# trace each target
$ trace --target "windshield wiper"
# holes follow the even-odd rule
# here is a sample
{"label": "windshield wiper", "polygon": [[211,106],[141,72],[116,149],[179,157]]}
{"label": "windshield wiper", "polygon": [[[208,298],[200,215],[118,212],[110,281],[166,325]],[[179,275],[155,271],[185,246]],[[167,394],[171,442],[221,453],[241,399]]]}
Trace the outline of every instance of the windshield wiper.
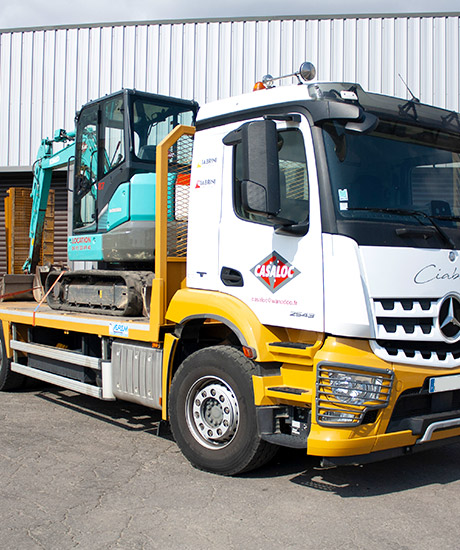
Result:
{"label": "windshield wiper", "polygon": [[386,213],[391,214],[412,216],[416,219],[423,225],[424,225],[419,218],[420,216],[427,219],[441,237],[443,241],[447,243],[452,249],[456,249],[456,246],[454,242],[437,223],[434,218],[441,219],[455,219],[451,217],[437,216],[431,216],[422,211],[395,208],[363,207],[348,208],[348,211],[365,211]]}
{"label": "windshield wiper", "polygon": [[460,216],[442,215],[432,215],[430,216],[438,220],[447,221],[454,221],[459,222],[460,220]]}

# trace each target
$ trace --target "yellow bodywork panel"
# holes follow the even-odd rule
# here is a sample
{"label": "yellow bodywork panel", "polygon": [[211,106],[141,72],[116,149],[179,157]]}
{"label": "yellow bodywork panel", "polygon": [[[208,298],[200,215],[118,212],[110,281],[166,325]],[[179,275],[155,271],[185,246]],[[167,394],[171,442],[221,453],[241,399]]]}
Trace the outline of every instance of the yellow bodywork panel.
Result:
{"label": "yellow bodywork panel", "polygon": [[246,346],[253,348],[257,352],[256,361],[272,361],[276,360],[268,348],[268,343],[287,340],[287,334],[285,329],[280,327],[269,327],[262,325],[251,309],[240,300],[235,297],[219,292],[186,288],[178,291],[170,302],[166,315],[168,321],[179,324],[183,323],[194,318],[211,319],[221,321],[235,329],[238,334],[243,337]]}

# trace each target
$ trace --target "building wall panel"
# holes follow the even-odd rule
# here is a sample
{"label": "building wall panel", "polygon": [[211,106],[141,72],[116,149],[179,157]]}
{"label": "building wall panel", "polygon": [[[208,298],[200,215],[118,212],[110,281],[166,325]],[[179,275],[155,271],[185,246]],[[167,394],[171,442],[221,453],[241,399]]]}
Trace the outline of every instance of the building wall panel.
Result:
{"label": "building wall panel", "polygon": [[77,108],[77,77],[77,59],[78,37],[78,29],[69,29],[67,33],[66,64],[66,75],[65,79],[66,83],[66,88],[65,92],[66,104],[65,129],[73,128],[74,122],[75,112]]}
{"label": "building wall panel", "polygon": [[410,97],[402,78],[416,96],[424,102],[455,110],[460,108],[460,68],[459,13],[442,16],[431,16],[270,19],[125,24],[64,28],[29,29],[0,33],[0,167],[31,166],[42,136],[52,137],[55,128],[73,128],[75,112],[83,103],[124,87],[129,87],[196,100],[201,103],[252,90],[253,83],[267,73],[277,76],[295,71],[303,60],[310,60],[316,65],[318,79],[355,81],[372,91]]}
{"label": "building wall panel", "polygon": [[54,97],[54,116],[55,128],[66,128],[66,99],[65,95],[66,85],[66,76],[67,70],[66,63],[67,41],[67,31],[61,29],[56,31],[55,67],[62,69],[55,71],[54,78],[54,86],[55,90]]}
{"label": "building wall panel", "polygon": [[136,51],[135,47],[136,39],[136,26],[131,26],[129,27],[125,27],[124,32],[123,62],[123,86],[129,88],[135,88],[135,70],[136,60],[135,55]]}
{"label": "building wall panel", "polygon": [[434,98],[433,89],[433,80],[434,76],[433,71],[433,21],[426,18],[422,18],[421,23],[421,27],[420,44],[421,50],[420,79],[421,83],[419,99],[423,102],[429,102],[428,98]]}
{"label": "building wall panel", "polygon": [[433,96],[434,102],[438,105],[445,107],[446,103],[446,18],[434,18],[433,49],[433,59],[434,65],[433,69],[434,75],[434,92]]}
{"label": "building wall panel", "polygon": [[100,48],[101,44],[101,28],[92,28],[89,33],[88,56],[88,96],[91,98],[100,96],[100,66],[101,52]]}
{"label": "building wall panel", "polygon": [[304,59],[310,60],[315,66],[317,70],[319,69],[318,62],[319,34],[318,36],[319,22],[316,20],[312,20],[310,21],[306,21],[305,24],[306,44],[304,54]]}
{"label": "building wall panel", "polygon": [[408,30],[407,19],[396,19],[394,27],[394,94],[399,96],[405,97],[406,91],[406,87],[402,80],[403,78],[407,84],[407,80],[403,75],[407,76],[408,42],[407,34]]}
{"label": "building wall panel", "polygon": [[23,34],[22,44],[21,67],[21,85],[20,108],[19,148],[19,165],[27,164],[29,159],[29,151],[31,139],[31,115],[32,93],[32,85],[33,33],[29,32]]}
{"label": "building wall panel", "polygon": [[101,29],[100,40],[100,45],[99,74],[99,97],[110,93],[111,89],[112,61],[112,27],[106,27]]}
{"label": "building wall panel", "polygon": [[109,91],[121,89],[123,86],[123,61],[124,35],[125,27],[114,27],[112,30],[112,41],[111,48],[112,46],[111,73],[111,87]]}
{"label": "building wall panel", "polygon": [[448,17],[446,21],[446,58],[445,63],[446,69],[446,73],[445,77],[446,81],[446,108],[455,110],[459,104],[460,85],[459,62],[460,64],[459,53],[460,48],[459,33],[459,18],[453,17]]}
{"label": "building wall panel", "polygon": [[[55,43],[56,34],[56,30],[50,30],[45,32],[44,41],[43,76],[42,118],[42,137],[52,137],[55,128],[54,111],[55,77],[56,72],[63,69],[55,66],[55,61],[56,41]],[[78,83],[78,74],[76,79]]]}
{"label": "building wall panel", "polygon": [[355,51],[354,56],[356,67],[356,71],[355,75],[356,81],[360,83],[364,89],[369,89],[369,65],[370,61],[369,38],[369,19],[360,19],[356,21],[356,53]]}
{"label": "building wall panel", "polygon": [[357,21],[354,19],[344,21],[343,38],[343,42],[342,46],[343,52],[343,79],[350,82],[356,82],[357,80],[356,76],[357,70]]}
{"label": "building wall panel", "polygon": [[318,80],[332,80],[332,54],[331,50],[332,38],[332,26],[330,21],[324,20],[319,21],[318,40],[318,56],[316,66]]}
{"label": "building wall panel", "polygon": [[421,80],[420,76],[421,58],[421,49],[420,45],[421,35],[421,22],[420,18],[409,18],[407,21],[407,41],[408,45],[407,56],[407,79],[406,81],[408,86],[414,95],[419,98],[421,97]]}
{"label": "building wall panel", "polygon": [[[228,22],[219,23],[219,41],[218,82],[218,97],[224,97],[230,88],[231,74],[231,51],[232,29],[232,23]],[[267,40],[267,25],[259,28],[256,37],[257,40],[262,42],[266,48]],[[182,96],[188,99],[193,99],[193,97],[192,97],[186,95]],[[266,68],[263,74],[266,74]]]}
{"label": "building wall panel", "polygon": [[20,137],[20,102],[21,98],[22,48],[22,41],[23,33],[19,34],[13,34],[11,42],[11,69],[9,81],[9,139],[7,140],[8,154],[8,165],[20,165],[19,159]]}
{"label": "building wall panel", "polygon": [[[268,53],[268,73],[274,76],[281,75],[281,21],[269,21],[268,46],[266,56]],[[234,81],[238,76],[236,70],[232,75]],[[239,90],[240,93],[242,91],[241,86]],[[239,37],[235,36],[236,40]],[[239,62],[237,66],[240,66]]]}
{"label": "building wall panel", "polygon": [[369,20],[369,63],[367,71],[368,71],[368,89],[375,91],[382,91],[382,73],[381,56],[382,30],[383,20],[373,18]]}
{"label": "building wall panel", "polygon": [[11,34],[2,34],[0,37],[0,120],[0,132],[2,147],[0,147],[0,166],[4,166],[8,165],[8,142],[10,138],[9,125],[10,95],[10,82],[11,68],[10,64],[11,46]]}

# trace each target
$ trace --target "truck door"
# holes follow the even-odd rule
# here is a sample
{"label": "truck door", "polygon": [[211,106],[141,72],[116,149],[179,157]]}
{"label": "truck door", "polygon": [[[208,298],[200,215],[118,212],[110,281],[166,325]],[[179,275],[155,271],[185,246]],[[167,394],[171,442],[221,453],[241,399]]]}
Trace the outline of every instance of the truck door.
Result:
{"label": "truck door", "polygon": [[[219,259],[220,291],[233,295],[247,304],[264,324],[318,331],[323,331],[323,269],[319,195],[315,159],[309,123],[301,116],[294,114],[272,119],[276,124],[276,133],[278,157],[275,161],[277,165],[279,186],[279,213],[275,216],[260,215],[248,206],[248,198],[243,189],[244,165],[248,155],[240,145],[224,146],[224,156],[221,216],[219,231]],[[253,153],[251,163],[256,160]],[[231,129],[238,129],[238,124]]]}

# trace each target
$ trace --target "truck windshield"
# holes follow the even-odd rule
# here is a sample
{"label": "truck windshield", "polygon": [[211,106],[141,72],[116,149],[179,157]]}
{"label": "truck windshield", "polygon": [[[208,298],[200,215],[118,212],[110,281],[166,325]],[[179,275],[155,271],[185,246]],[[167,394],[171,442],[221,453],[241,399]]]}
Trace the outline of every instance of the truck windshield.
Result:
{"label": "truck windshield", "polygon": [[376,130],[369,134],[346,133],[344,125],[335,121],[324,124],[323,133],[338,232],[353,237],[359,244],[428,247],[439,247],[441,243],[451,248],[460,248],[460,240],[458,233],[460,218],[460,136],[407,124],[381,121]]}

